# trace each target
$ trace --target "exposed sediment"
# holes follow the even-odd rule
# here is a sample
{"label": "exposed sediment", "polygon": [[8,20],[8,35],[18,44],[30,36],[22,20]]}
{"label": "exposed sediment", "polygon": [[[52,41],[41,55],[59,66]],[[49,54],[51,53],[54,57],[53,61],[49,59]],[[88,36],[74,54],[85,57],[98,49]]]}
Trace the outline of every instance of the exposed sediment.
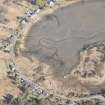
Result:
{"label": "exposed sediment", "polygon": [[[62,78],[64,76],[71,72],[72,68],[78,63],[79,53],[83,46],[91,43],[99,41],[103,41],[105,39],[105,35],[104,27],[105,29],[104,22],[104,14],[105,14],[104,10],[104,6],[105,2],[103,1],[98,2],[100,1],[95,0],[94,2],[88,2],[80,3],[80,2],[66,7],[64,8],[59,9],[52,14],[50,14],[44,17],[34,25],[33,26],[31,30],[29,32],[26,41],[26,51],[24,51],[24,54],[28,54],[31,55],[36,58],[40,60],[38,61],[44,62],[53,67],[52,68],[56,67],[55,68],[54,71],[57,76],[57,77],[61,75]],[[100,11],[102,12],[97,12]]]}
{"label": "exposed sediment", "polygon": [[[31,80],[27,79],[27,77],[17,71],[16,64],[12,64],[13,68],[10,67],[9,76],[18,87],[18,88],[22,89],[23,93],[21,94],[20,99],[21,100],[20,104],[27,105],[35,104],[38,100],[38,105],[75,105],[105,105],[105,90],[104,86],[105,80],[104,75],[105,77],[105,41],[103,41],[105,37],[104,26],[104,10],[104,6],[105,2],[101,1],[93,0],[97,2],[89,2],[79,3],[79,8],[77,4],[76,5],[70,6],[70,10],[71,11],[67,11],[63,8],[58,10],[54,13],[46,16],[41,20],[37,23],[33,29],[32,34],[28,36],[26,47],[29,50],[23,51],[23,54],[30,54],[27,56],[32,58],[34,63],[35,59],[39,60],[39,64],[36,68],[27,69],[32,72],[31,78],[34,78]],[[7,44],[11,42],[11,36],[6,40]],[[64,14],[67,14],[67,23]],[[46,95],[47,90],[48,92],[47,98]],[[90,14],[86,15],[88,11]],[[69,8],[69,6],[65,8],[67,9]],[[98,21],[100,17],[100,23]],[[41,86],[45,88],[43,90]],[[98,10],[102,13],[96,11]],[[62,14],[64,15],[62,18]],[[12,37],[16,39],[18,38]],[[80,10],[83,9],[85,10]],[[60,14],[60,19],[59,17]],[[14,43],[15,45],[15,40]]]}
{"label": "exposed sediment", "polygon": [[[37,68],[33,70],[34,76],[33,74],[34,81],[38,83],[42,86],[44,87],[51,92],[55,94],[63,95],[72,99],[77,99],[79,100],[78,104],[82,105],[84,103],[84,105],[90,105],[90,103],[94,105],[98,102],[95,101],[98,99],[95,97],[102,96],[100,97],[104,99],[104,81],[105,83],[104,74],[104,69],[105,71],[104,64],[104,55],[105,43],[103,40],[105,39],[104,24],[104,13],[103,9],[105,1],[100,1],[100,2],[96,0],[97,1],[91,2],[87,2],[83,4],[79,3],[80,4],[74,4],[73,6],[69,6],[58,10],[54,13],[50,15],[45,16],[44,18],[35,24],[29,32],[29,36],[26,41],[26,45],[27,51],[23,51],[23,54],[27,54],[26,55],[39,60],[42,64],[41,67]],[[44,63],[48,65],[48,67],[46,70],[46,66],[43,66]],[[96,98],[96,99],[91,98],[93,97]],[[104,105],[104,102],[101,103]],[[101,14],[100,12],[96,11],[101,11]]]}

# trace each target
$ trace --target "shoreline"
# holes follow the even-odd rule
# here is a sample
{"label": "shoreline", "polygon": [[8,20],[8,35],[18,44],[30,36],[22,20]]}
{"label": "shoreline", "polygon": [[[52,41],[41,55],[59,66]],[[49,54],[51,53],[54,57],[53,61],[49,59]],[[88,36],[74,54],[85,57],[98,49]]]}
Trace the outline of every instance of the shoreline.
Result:
{"label": "shoreline", "polygon": [[[70,43],[70,45],[68,43],[69,47],[66,48],[70,49],[70,50],[66,50],[65,44],[63,48],[65,48],[65,49],[62,49],[63,43],[62,46],[59,45],[60,46],[59,49],[61,48],[61,51],[68,51],[69,53],[65,53],[65,54],[71,54],[71,55],[63,55],[64,53],[60,52],[61,55],[63,55],[63,56],[60,57],[63,58],[63,56],[65,57],[66,56],[66,58],[63,59],[64,60],[65,59],[66,62],[66,58],[67,58],[68,62],[67,63],[69,64],[70,70],[73,70],[78,63],[78,59],[79,59],[78,56],[81,51],[80,49],[82,49],[83,45],[86,45],[90,43],[92,43],[95,42],[94,38],[93,40],[91,39],[91,41],[89,40],[90,39],[90,36],[89,37],[88,39],[87,36],[86,36],[86,38],[82,36],[81,36],[81,33],[79,33],[80,36],[77,37],[77,39],[73,39],[74,40],[73,43]],[[46,36],[49,35],[49,36],[52,35],[52,33],[49,33],[47,34],[47,33],[44,33],[44,31],[41,31],[41,29],[43,30],[44,29],[43,27],[42,28],[39,28],[37,29],[36,27],[36,31],[35,28],[33,28],[34,31],[33,31],[33,37],[31,37],[32,40],[27,40],[31,38],[28,38],[26,39],[26,43],[25,44],[26,46],[25,46],[27,49],[24,48],[27,51],[28,48],[26,44],[28,43],[28,41],[31,42],[30,46],[29,46],[29,51],[31,51],[32,50],[33,51],[33,47],[32,47],[32,49],[30,49],[31,48],[31,46],[34,46],[35,41],[37,43],[37,37],[41,37],[41,36],[44,36],[39,33],[43,33],[46,34]],[[98,37],[98,34],[97,37],[95,38],[97,42],[97,40],[101,40],[101,39],[103,40],[102,38],[103,38],[103,36],[101,38],[100,37]],[[78,4],[76,3],[74,5],[71,5],[67,7],[71,7],[77,4],[77,5],[80,4],[81,5],[80,1]],[[58,43],[59,40],[52,40],[52,42]],[[44,58],[42,58],[43,63],[44,61],[47,62],[48,64],[50,64],[50,62],[48,62],[47,60],[43,60]],[[37,56],[34,57],[32,56],[31,56],[33,60],[34,58],[36,59],[37,58]],[[40,44],[41,45],[41,44],[44,45],[46,47],[46,45],[45,45],[47,43],[43,44],[43,40],[42,43]],[[53,33],[53,35],[55,35],[54,37],[56,38],[57,35],[56,35],[56,33],[55,34]],[[25,56],[25,54],[23,53],[23,56],[27,57],[27,56],[29,57],[29,55]],[[77,14],[77,12],[79,13],[82,13],[81,12],[77,10],[76,14]],[[71,18],[70,25],[71,23],[74,24],[74,23],[72,23],[72,19]],[[71,17],[71,15],[67,15],[68,17]],[[47,29],[48,32],[50,30],[50,28]],[[64,41],[66,38],[69,38],[69,37],[67,37],[65,38],[64,36]],[[58,9],[58,12],[59,10],[62,11],[62,9]],[[45,21],[42,20],[44,23],[47,23]],[[74,42],[76,40],[77,45],[75,44],[75,42]],[[65,14],[63,20],[65,20]],[[82,22],[83,20],[82,18],[80,22]],[[70,56],[71,57],[70,60],[68,60]],[[73,19],[75,15],[72,16]],[[47,37],[46,38],[45,41],[47,41]],[[71,62],[71,65],[68,62]],[[86,14],[88,14],[86,13],[85,15],[88,17]],[[41,14],[42,16],[46,16]],[[36,23],[40,23],[40,21]],[[78,33],[76,33],[76,35],[78,35]],[[71,60],[72,57],[73,56],[73,59]],[[65,21],[64,22],[63,24],[65,24]],[[62,30],[64,27],[62,27]],[[59,34],[62,35],[62,33]],[[72,34],[72,35],[75,35],[75,34]],[[80,37],[80,40],[79,40],[79,37]],[[73,40],[70,38],[70,40]],[[35,49],[37,48],[37,45],[36,48],[34,48]],[[74,54],[74,52],[77,52]],[[46,54],[45,54],[45,57],[46,57]],[[68,71],[67,71],[67,74],[68,74]],[[46,13],[45,11],[44,13]],[[67,22],[69,21],[67,20]],[[77,23],[79,22],[77,21]],[[88,23],[90,23],[90,21]],[[100,27],[100,25],[98,27]],[[74,26],[74,28],[76,27]],[[88,27],[86,27],[87,29]],[[86,35],[88,35],[87,33]],[[83,39],[81,37],[83,37]],[[34,38],[33,40],[32,38]],[[52,47],[53,45],[51,45]],[[72,45],[74,45],[74,47]],[[50,47],[50,49],[52,48]],[[70,51],[72,49],[72,51]],[[67,58],[67,56],[69,57]],[[40,60],[40,58],[38,58]],[[73,60],[75,61],[73,62]],[[70,11],[70,10],[67,10]],[[69,19],[69,18],[66,18]],[[87,24],[90,25],[90,24]],[[40,26],[40,25],[37,25]],[[38,31],[38,34],[37,31]],[[91,34],[91,35],[94,36]],[[24,39],[25,42],[25,39]],[[67,68],[68,68],[68,65]],[[78,16],[76,15],[76,16]],[[95,17],[93,16],[93,17]],[[39,20],[41,20],[39,19]],[[77,20],[79,20],[77,19]],[[48,24],[47,25],[48,26]],[[32,26],[33,27],[33,25]],[[38,30],[38,29],[40,29]],[[64,35],[66,35],[64,34]],[[39,39],[41,39],[39,38]],[[80,42],[82,42],[80,43]],[[34,43],[32,44],[32,43]],[[75,49],[77,49],[75,50]],[[47,56],[49,56],[47,55]],[[81,61],[79,60],[79,61]],[[65,7],[66,8],[66,7]],[[84,8],[85,9],[85,8]],[[88,8],[87,8],[88,9]],[[74,9],[75,10],[75,9]],[[56,12],[56,11],[55,11]],[[75,11],[74,11],[75,12]],[[84,11],[85,12],[85,11]],[[50,12],[51,13],[51,12]],[[69,14],[69,13],[68,13]],[[80,14],[79,14],[80,15]],[[60,16],[61,16],[61,15]],[[51,23],[52,24],[52,23]],[[43,26],[43,25],[42,25]],[[60,27],[61,28],[61,27]],[[67,28],[67,27],[66,27]],[[89,28],[90,29],[90,28]],[[93,28],[94,29],[94,28]],[[97,30],[96,30],[97,31]],[[28,31],[27,31],[28,32]],[[46,32],[46,31],[45,31]],[[66,32],[66,31],[65,31]],[[31,32],[30,32],[31,33]],[[96,33],[96,32],[95,32]],[[36,34],[35,33],[36,33]],[[89,34],[90,35],[90,34]],[[73,36],[74,37],[74,36]],[[76,36],[75,37],[76,37]],[[62,39],[63,39],[63,38]],[[68,39],[69,40],[69,39]],[[78,40],[77,39],[78,39]],[[62,41],[62,40],[61,40]],[[70,42],[70,41],[69,41]],[[71,46],[70,46],[71,45]],[[76,47],[75,47],[76,46]],[[72,48],[73,48],[73,49]],[[50,50],[51,51],[51,50]],[[55,51],[55,50],[54,50]],[[43,55],[44,55],[44,54]],[[73,55],[74,54],[74,55]],[[72,55],[72,56],[71,56]],[[76,56],[75,56],[76,55]],[[71,61],[72,61],[72,62]]]}
{"label": "shoreline", "polygon": [[75,1],[72,0],[70,1],[62,1],[58,4],[60,5],[55,5],[51,8],[49,7],[45,7],[45,9],[43,10],[38,14],[37,15],[34,19],[30,19],[32,20],[23,28],[21,34],[22,32],[22,36],[20,40],[20,49],[21,47],[23,51],[24,50],[27,49],[25,47],[25,43],[27,39],[27,36],[31,28],[39,21],[45,16],[48,14],[51,14],[57,10],[61,8],[63,8],[67,6],[72,5],[72,4],[80,2],[82,0],[73,0]]}

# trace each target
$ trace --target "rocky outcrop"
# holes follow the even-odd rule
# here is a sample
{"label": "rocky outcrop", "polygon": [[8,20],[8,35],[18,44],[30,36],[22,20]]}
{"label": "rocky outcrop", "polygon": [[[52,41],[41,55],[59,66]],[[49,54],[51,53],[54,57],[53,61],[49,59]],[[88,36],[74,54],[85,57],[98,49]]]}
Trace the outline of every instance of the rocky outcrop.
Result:
{"label": "rocky outcrop", "polygon": [[105,42],[99,42],[95,43],[92,43],[94,44],[90,45],[81,52],[80,53],[80,62],[74,70],[73,69],[72,75],[77,76],[84,79],[91,79],[89,78],[93,79],[97,79],[98,81],[99,77],[101,79],[104,77],[105,73],[104,74],[105,68]]}

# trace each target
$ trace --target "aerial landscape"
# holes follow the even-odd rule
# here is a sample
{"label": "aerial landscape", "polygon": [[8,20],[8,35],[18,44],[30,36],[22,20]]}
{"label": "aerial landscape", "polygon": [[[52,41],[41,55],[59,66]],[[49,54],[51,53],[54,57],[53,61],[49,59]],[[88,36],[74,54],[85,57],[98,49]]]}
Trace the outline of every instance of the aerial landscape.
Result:
{"label": "aerial landscape", "polygon": [[0,0],[0,105],[105,105],[105,0]]}

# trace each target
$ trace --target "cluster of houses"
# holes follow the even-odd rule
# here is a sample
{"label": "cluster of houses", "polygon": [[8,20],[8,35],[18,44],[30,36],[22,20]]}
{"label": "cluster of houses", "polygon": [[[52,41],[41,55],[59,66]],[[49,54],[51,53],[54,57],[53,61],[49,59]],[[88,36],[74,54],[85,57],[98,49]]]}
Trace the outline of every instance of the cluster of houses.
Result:
{"label": "cluster of houses", "polygon": [[11,63],[8,65],[9,71],[7,71],[8,77],[15,82],[19,89],[24,93],[26,92],[27,93],[28,91],[28,96],[27,97],[29,100],[34,99],[40,99],[48,96],[48,92],[43,89],[37,84],[33,83],[29,80],[23,75],[21,75],[18,71],[16,66],[15,63],[11,62],[13,63]]}
{"label": "cluster of houses", "polygon": [[[30,17],[31,19],[36,16],[37,16],[37,15],[41,10],[43,7],[37,6],[38,7],[34,9],[36,10],[30,10],[32,9],[27,10],[24,16],[20,17],[17,17],[18,20],[20,25],[21,25],[21,26],[26,24],[26,23],[30,21]],[[0,49],[4,49],[10,45],[11,44],[15,42],[17,38],[18,36],[19,38],[19,33],[15,32],[15,33],[10,35],[8,38],[0,40]],[[54,0],[47,0],[47,3],[52,7],[56,1]],[[28,0],[31,4],[36,5],[36,0]]]}
{"label": "cluster of houses", "polygon": [[[48,4],[52,7],[56,1],[57,0],[46,0],[47,4]],[[31,4],[36,5],[37,1],[38,0],[28,0]]]}
{"label": "cluster of houses", "polygon": [[[34,83],[33,83],[29,80],[23,75],[20,74],[17,69],[16,64],[12,62],[12,64],[11,62],[8,66],[9,70],[7,73],[9,78],[13,80],[21,91],[25,94],[26,92],[27,94],[26,100],[27,99],[29,101],[35,100],[39,100],[40,101],[42,99],[44,99],[48,97],[49,96],[51,95],[48,93],[49,92],[39,86],[38,84]],[[55,96],[56,98],[56,102],[57,100],[58,105],[77,105],[76,102],[72,101],[69,99],[65,97]],[[4,97],[6,101],[6,98],[9,103],[9,99],[8,101],[9,97],[11,100],[11,96],[10,98],[11,95],[8,95],[8,99],[7,96]]]}
{"label": "cluster of houses", "polygon": [[[34,9],[29,9],[26,11],[24,16],[18,17],[17,18],[19,22],[21,25],[25,25],[26,23],[30,21],[30,19],[31,19],[37,16],[37,15],[43,8],[38,6]],[[52,6],[52,3],[51,4]]]}
{"label": "cluster of houses", "polygon": [[[7,74],[10,79],[15,82],[17,86],[24,94],[27,93],[28,93],[27,98],[28,100],[32,100],[36,99],[39,100],[45,98],[49,96],[49,93],[38,85],[39,84],[33,83],[29,80],[23,75],[22,75],[19,73],[15,63],[11,62],[13,63],[11,63],[8,65],[8,69]],[[29,18],[33,17],[31,16],[36,16],[40,11],[43,8],[39,6],[37,9],[33,10],[30,9],[28,10],[27,11],[23,17],[17,17],[19,21],[20,24],[25,25],[29,20]],[[17,32],[13,33],[15,34],[12,34],[6,39],[0,41],[0,49],[4,49],[10,45],[12,44],[14,45],[19,37],[21,35]],[[61,98],[60,97],[58,98],[60,105],[77,105],[73,102],[70,102],[72,101],[67,99]],[[5,95],[7,96],[3,96],[4,99],[7,103],[11,102],[9,101],[14,97],[10,94]],[[47,0],[47,2],[50,6],[51,8],[54,5],[55,1],[56,0]],[[36,0],[28,0],[31,4],[36,5]]]}

